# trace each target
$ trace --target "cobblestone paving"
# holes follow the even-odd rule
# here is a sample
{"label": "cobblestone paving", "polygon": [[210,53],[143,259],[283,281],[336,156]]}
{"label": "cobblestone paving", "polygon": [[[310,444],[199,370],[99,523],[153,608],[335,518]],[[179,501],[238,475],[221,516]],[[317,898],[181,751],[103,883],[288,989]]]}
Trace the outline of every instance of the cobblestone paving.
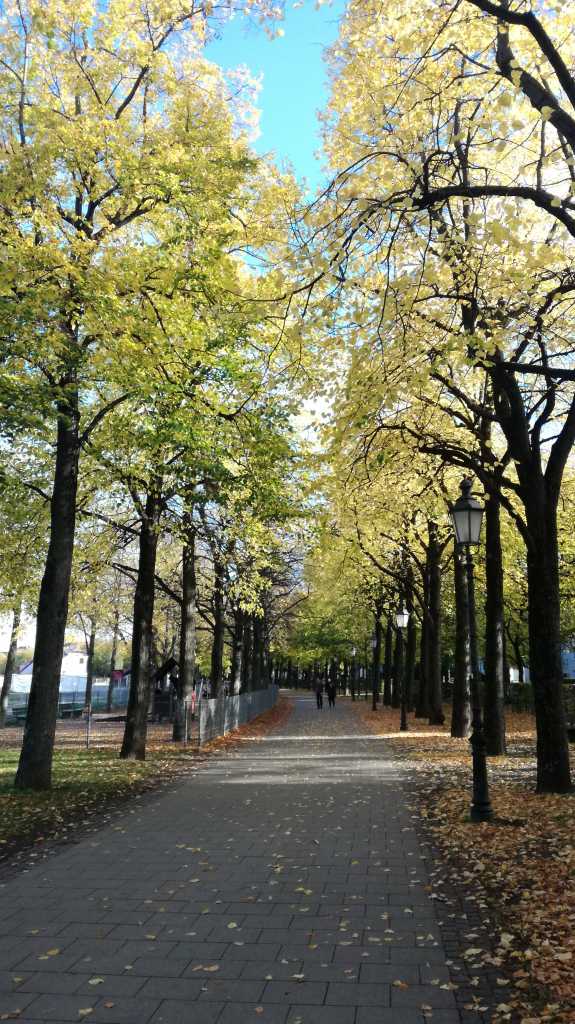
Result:
{"label": "cobblestone paving", "polygon": [[378,1024],[460,1024],[450,979],[421,849],[404,798],[401,773],[379,738],[363,733],[348,703],[317,711],[313,697],[298,696],[292,717],[282,729],[209,760],[191,779],[117,819],[114,823],[5,884],[0,890],[0,1018],[34,1022],[92,1021],[113,1024]]}

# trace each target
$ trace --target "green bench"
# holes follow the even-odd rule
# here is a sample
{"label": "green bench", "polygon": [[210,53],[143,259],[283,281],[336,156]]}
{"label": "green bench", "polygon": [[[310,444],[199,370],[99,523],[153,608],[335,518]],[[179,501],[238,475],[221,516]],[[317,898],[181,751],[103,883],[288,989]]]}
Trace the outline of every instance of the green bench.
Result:
{"label": "green bench", "polygon": [[[58,705],[58,717],[63,718],[78,718],[82,716],[84,706],[83,702],[60,702]],[[10,717],[18,722],[25,721],[27,713],[27,705],[13,706],[10,711]]]}
{"label": "green bench", "polygon": [[84,702],[59,702],[58,709],[58,714],[60,718],[77,718],[81,717],[84,710]]}

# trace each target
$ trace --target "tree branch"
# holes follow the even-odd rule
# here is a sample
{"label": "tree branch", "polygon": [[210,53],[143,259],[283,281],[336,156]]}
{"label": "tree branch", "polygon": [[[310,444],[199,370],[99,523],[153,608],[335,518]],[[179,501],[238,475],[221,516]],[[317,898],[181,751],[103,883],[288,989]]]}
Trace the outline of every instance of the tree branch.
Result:
{"label": "tree branch", "polygon": [[105,417],[110,412],[129,398],[135,392],[128,392],[119,396],[108,403],[99,410],[84,430],[79,439],[79,444],[81,448],[88,440],[94,430]]}
{"label": "tree branch", "polygon": [[568,68],[542,24],[532,11],[521,12],[510,10],[507,4],[498,3],[493,0],[466,0],[478,9],[497,18],[503,23],[518,25],[526,28],[539,45],[541,51],[553,69],[562,88],[569,99],[571,105],[575,107],[575,81]]}
{"label": "tree branch", "polygon": [[[427,209],[435,205],[444,203],[453,198],[475,198],[479,199],[496,198],[519,198],[528,200],[565,225],[571,235],[575,238],[575,217],[571,216],[561,204],[562,200],[545,190],[526,186],[512,186],[488,185],[466,186],[462,184],[456,184],[430,190],[426,189],[421,195],[411,195],[412,208],[421,209]],[[381,201],[377,204],[378,208],[395,204],[392,196],[389,201]],[[402,201],[397,197],[397,205]]]}

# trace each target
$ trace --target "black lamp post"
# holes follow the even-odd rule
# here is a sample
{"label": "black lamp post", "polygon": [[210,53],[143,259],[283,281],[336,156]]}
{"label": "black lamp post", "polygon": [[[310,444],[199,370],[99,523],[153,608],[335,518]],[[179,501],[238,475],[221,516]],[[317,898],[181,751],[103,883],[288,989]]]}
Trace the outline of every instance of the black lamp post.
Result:
{"label": "black lamp post", "polygon": [[464,553],[468,599],[468,623],[471,665],[472,729],[470,740],[472,750],[473,772],[473,799],[471,807],[471,820],[477,822],[491,820],[493,815],[489,794],[485,742],[479,682],[479,670],[477,644],[473,561],[471,548],[479,544],[483,512],[483,506],[471,495],[472,481],[465,477],[460,483],[461,495],[451,508],[450,511],[457,543]]}
{"label": "black lamp post", "polygon": [[396,662],[399,678],[396,682],[400,684],[401,705],[400,731],[408,731],[407,710],[407,702],[406,685],[403,652],[403,630],[407,627],[409,620],[409,611],[404,607],[396,612],[395,618],[398,632]]}

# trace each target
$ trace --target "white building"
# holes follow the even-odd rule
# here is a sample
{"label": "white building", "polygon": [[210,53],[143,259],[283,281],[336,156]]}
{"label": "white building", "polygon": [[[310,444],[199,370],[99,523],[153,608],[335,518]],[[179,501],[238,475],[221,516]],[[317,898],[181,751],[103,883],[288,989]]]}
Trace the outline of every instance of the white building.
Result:
{"label": "white building", "polygon": [[[85,688],[85,681],[87,674],[87,653],[71,645],[67,645],[64,650],[61,672],[62,677],[79,679],[83,678]],[[33,663],[31,660],[21,667],[18,676],[32,676],[32,671]]]}
{"label": "white building", "polygon": [[[67,645],[64,652],[60,681],[60,700],[77,702],[83,700],[86,688],[87,672],[87,657],[86,652],[72,645]],[[30,661],[21,667],[20,672],[13,674],[11,690],[8,700],[8,706],[16,708],[26,704],[30,689],[33,663]]]}

